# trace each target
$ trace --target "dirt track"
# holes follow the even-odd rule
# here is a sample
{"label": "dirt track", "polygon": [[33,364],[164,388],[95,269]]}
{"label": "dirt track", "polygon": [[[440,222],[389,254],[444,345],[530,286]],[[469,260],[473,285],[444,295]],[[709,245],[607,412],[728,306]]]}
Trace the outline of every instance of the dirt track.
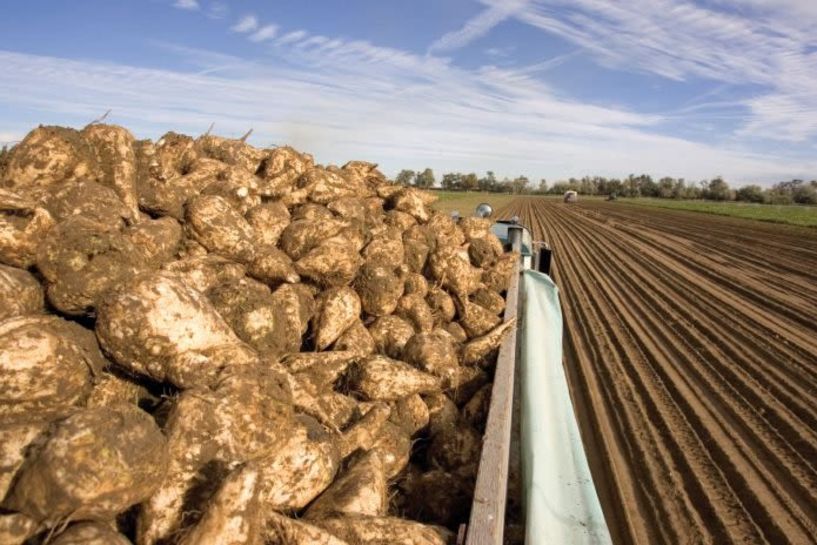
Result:
{"label": "dirt track", "polygon": [[548,199],[517,199],[498,212],[501,219],[517,213],[534,230],[535,238],[548,240],[554,250],[554,278],[560,287],[565,321],[565,360],[594,476],[614,540],[619,544],[743,543],[794,544],[817,543],[817,231],[716,216],[597,201],[568,205]]}

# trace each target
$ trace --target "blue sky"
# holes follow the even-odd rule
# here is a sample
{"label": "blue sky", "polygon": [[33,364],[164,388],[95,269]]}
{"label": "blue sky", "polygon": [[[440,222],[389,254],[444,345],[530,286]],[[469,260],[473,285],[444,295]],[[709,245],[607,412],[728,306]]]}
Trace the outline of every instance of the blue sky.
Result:
{"label": "blue sky", "polygon": [[484,172],[551,180],[587,175],[624,176],[631,173],[680,176],[695,180],[721,174],[734,184],[817,177],[817,6],[816,0],[356,0],[342,2],[273,0],[81,0],[71,1],[6,2],[0,24],[0,142],[15,142],[37,123],[82,126],[110,109],[109,121],[129,127],[138,137],[157,138],[168,129],[199,135],[215,122],[215,133],[235,137],[253,128],[252,143],[263,146],[289,144],[314,154],[320,163],[342,163],[350,159],[374,160],[391,176],[402,168]]}

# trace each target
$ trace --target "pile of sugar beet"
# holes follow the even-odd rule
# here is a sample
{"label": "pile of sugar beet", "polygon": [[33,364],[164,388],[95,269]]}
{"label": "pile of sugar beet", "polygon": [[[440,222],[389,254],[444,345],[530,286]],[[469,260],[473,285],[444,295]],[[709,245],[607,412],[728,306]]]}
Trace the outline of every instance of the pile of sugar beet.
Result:
{"label": "pile of sugar beet", "polygon": [[118,125],[92,124],[81,130],[40,126],[0,160],[0,544],[41,544],[437,544],[450,543],[469,513],[498,347],[511,322],[503,323],[504,297],[516,256],[505,251],[485,218],[454,219],[431,208],[433,194],[390,183],[373,164],[357,161],[327,168],[289,147],[258,149],[241,140],[169,133],[155,142],[137,139]]}

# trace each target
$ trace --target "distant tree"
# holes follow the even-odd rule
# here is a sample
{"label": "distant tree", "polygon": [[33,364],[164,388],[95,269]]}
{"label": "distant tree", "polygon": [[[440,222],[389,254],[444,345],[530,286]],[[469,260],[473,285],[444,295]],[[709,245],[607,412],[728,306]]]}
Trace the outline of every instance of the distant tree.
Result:
{"label": "distant tree", "polygon": [[461,185],[460,180],[462,175],[459,173],[447,173],[442,176],[441,184],[442,188],[446,190],[457,190],[461,189]]}
{"label": "distant tree", "polygon": [[705,198],[712,200],[721,201],[731,200],[731,192],[728,184],[722,177],[718,176],[709,181],[706,189]]}
{"label": "distant tree", "polygon": [[802,184],[793,190],[793,201],[800,204],[808,204],[812,205],[817,204],[817,183],[813,182],[809,184]]}
{"label": "distant tree", "polygon": [[479,179],[478,184],[480,191],[497,191],[497,180],[495,175],[493,171],[487,171],[486,176]]}
{"label": "distant tree", "polygon": [[539,182],[538,187],[538,192],[542,194],[546,194],[548,191],[548,183],[546,179],[542,178]]}
{"label": "distant tree", "polygon": [[675,185],[675,180],[670,177],[664,177],[659,180],[657,184],[657,192],[656,196],[660,198],[672,198]]}
{"label": "distant tree", "polygon": [[524,193],[529,183],[529,179],[524,176],[519,176],[513,180],[512,185],[512,193],[517,194]]}
{"label": "distant tree", "polygon": [[404,169],[397,175],[396,182],[402,185],[414,185],[416,178],[416,173],[412,170]]}
{"label": "distant tree", "polygon": [[465,175],[462,175],[460,181],[462,189],[468,191],[472,191],[478,188],[479,179],[475,173],[470,173]]}
{"label": "distant tree", "polygon": [[758,185],[746,185],[736,190],[736,200],[738,201],[760,203],[764,202],[765,197],[763,188]]}
{"label": "distant tree", "polygon": [[436,180],[435,179],[433,172],[430,168],[425,168],[421,173],[417,174],[415,181],[415,186],[422,188],[430,188],[434,186]]}

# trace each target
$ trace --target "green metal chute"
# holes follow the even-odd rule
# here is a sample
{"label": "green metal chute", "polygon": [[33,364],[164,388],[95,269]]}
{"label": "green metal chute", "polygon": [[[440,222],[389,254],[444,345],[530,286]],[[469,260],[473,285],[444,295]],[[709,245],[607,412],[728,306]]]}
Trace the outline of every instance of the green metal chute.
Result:
{"label": "green metal chute", "polygon": [[519,334],[520,365],[519,374],[521,398],[520,418],[521,432],[521,450],[527,545],[594,545],[611,544],[611,539],[593,482],[569,392],[566,375],[562,363],[562,317],[557,287],[547,275],[526,269],[522,284],[522,322]]}

